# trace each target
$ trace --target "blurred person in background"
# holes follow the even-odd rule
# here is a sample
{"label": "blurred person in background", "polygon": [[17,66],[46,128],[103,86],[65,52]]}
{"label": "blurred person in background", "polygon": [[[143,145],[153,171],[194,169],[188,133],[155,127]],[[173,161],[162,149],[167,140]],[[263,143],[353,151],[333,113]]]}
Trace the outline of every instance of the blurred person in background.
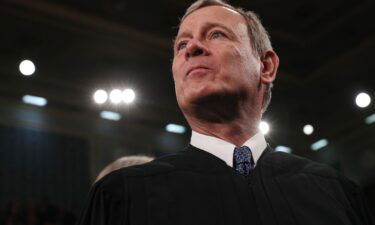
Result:
{"label": "blurred person in background", "polygon": [[118,159],[106,166],[99,174],[95,181],[95,182],[99,180],[108,174],[112,172],[121,168],[128,167],[130,166],[143,164],[149,162],[153,160],[155,158],[151,157],[142,155],[136,155],[134,156],[125,156]]}

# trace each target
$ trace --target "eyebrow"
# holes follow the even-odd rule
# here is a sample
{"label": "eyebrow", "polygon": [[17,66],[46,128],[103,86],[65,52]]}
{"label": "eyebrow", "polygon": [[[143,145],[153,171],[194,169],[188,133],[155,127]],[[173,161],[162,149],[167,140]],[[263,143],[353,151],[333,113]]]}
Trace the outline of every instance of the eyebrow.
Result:
{"label": "eyebrow", "polygon": [[[220,23],[214,22],[208,22],[204,24],[202,30],[206,31],[211,29],[215,27],[219,27],[223,29],[227,32],[232,36],[234,35],[233,31],[229,29],[229,28],[224,25]],[[174,46],[178,40],[184,37],[189,37],[191,36],[191,32],[192,31],[188,30],[183,32],[182,33],[177,35],[173,42]]]}
{"label": "eyebrow", "polygon": [[173,41],[174,46],[178,40],[184,37],[188,37],[191,36],[191,31],[189,31],[191,30],[185,31],[180,34],[179,33]]}
{"label": "eyebrow", "polygon": [[212,29],[212,28],[217,27],[224,29],[224,30],[232,35],[234,35],[233,31],[223,24],[221,23],[213,22],[209,22],[205,24],[204,23],[203,30],[205,30],[206,31]]}

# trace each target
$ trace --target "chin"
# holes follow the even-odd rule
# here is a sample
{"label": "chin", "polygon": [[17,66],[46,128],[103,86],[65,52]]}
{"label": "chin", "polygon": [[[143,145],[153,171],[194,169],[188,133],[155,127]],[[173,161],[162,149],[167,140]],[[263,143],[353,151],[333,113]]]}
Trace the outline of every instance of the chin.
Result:
{"label": "chin", "polygon": [[232,121],[240,116],[238,111],[240,102],[238,99],[238,95],[232,93],[220,91],[212,92],[207,92],[191,95],[190,95],[182,100],[186,101],[178,103],[186,118],[186,115],[193,115],[197,118],[204,121],[216,123],[220,123],[224,121]]}
{"label": "chin", "polygon": [[220,103],[220,101],[224,98],[225,98],[230,95],[228,91],[225,90],[205,87],[205,88],[194,90],[194,92],[190,93],[189,94],[188,98],[186,98],[190,104],[197,105],[209,104],[216,103]]}

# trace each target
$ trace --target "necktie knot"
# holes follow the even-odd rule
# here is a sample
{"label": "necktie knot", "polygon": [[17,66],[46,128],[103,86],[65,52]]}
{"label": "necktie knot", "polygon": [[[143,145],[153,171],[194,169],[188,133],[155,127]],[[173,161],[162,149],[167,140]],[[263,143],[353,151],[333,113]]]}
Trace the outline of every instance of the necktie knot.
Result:
{"label": "necktie knot", "polygon": [[237,147],[234,149],[233,160],[233,167],[241,174],[246,176],[249,175],[250,171],[254,168],[254,163],[255,165],[253,158],[250,148],[246,146],[241,146],[243,147]]}

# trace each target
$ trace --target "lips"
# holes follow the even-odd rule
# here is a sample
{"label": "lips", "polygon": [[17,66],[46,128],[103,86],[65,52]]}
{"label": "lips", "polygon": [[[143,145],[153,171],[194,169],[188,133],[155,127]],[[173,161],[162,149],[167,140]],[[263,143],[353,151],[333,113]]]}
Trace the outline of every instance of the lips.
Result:
{"label": "lips", "polygon": [[197,65],[199,66],[194,66],[188,69],[187,74],[186,72],[186,76],[188,76],[195,72],[203,71],[201,72],[211,69],[205,66]]}

